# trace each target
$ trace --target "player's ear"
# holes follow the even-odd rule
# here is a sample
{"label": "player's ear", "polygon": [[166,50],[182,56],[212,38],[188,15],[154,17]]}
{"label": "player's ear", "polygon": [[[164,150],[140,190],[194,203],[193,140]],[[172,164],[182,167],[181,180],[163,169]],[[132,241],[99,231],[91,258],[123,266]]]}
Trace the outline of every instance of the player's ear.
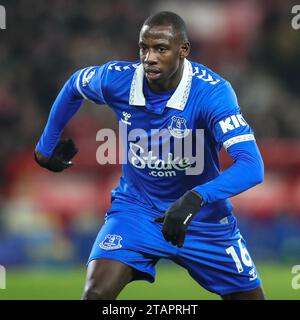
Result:
{"label": "player's ear", "polygon": [[186,58],[189,54],[190,50],[190,43],[189,41],[185,41],[181,44],[180,51],[180,58],[182,59]]}

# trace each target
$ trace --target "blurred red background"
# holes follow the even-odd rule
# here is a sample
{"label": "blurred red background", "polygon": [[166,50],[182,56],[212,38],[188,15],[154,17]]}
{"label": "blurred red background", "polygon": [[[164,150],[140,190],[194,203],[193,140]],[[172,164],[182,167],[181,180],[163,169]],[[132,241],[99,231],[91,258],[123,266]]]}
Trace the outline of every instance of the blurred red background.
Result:
{"label": "blurred red background", "polygon": [[[41,263],[75,263],[85,261],[109,204],[111,191],[117,184],[121,169],[119,165],[100,166],[96,161],[96,150],[99,144],[96,140],[96,132],[102,128],[111,128],[117,131],[117,124],[113,114],[108,108],[85,103],[66,129],[64,135],[74,138],[80,151],[76,157],[74,167],[61,174],[51,174],[38,167],[33,160],[33,151],[45,124],[52,103],[63,84],[72,73],[85,66],[102,64],[109,60],[138,60],[138,34],[143,21],[151,14],[160,10],[174,11],[181,15],[187,23],[192,49],[190,59],[205,64],[231,82],[238,96],[242,112],[254,131],[264,160],[266,173],[264,183],[232,199],[240,226],[256,256],[262,259],[300,259],[300,98],[299,88],[300,78],[300,32],[291,27],[291,15],[292,1],[184,1],[101,1],[92,0],[88,2],[61,0],[46,1],[12,0],[2,2],[7,12],[7,29],[0,32],[0,144],[0,227],[1,233],[0,264]],[[222,151],[222,165],[224,169],[230,165],[231,159]]]}

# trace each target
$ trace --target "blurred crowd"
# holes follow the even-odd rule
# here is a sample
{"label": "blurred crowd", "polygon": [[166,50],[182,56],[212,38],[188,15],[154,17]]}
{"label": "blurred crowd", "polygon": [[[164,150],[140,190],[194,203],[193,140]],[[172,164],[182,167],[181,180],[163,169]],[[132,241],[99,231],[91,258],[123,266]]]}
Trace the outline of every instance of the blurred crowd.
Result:
{"label": "blurred crowd", "polygon": [[[63,83],[73,72],[84,66],[100,64],[110,60],[138,60],[138,49],[137,42],[139,30],[145,18],[150,14],[159,10],[173,10],[180,14],[185,20],[188,26],[192,47],[191,58],[200,62],[219,72],[232,83],[238,95],[242,110],[259,138],[269,137],[299,138],[300,94],[298,88],[300,81],[300,40],[300,31],[293,30],[291,26],[291,10],[292,4],[287,1],[184,1],[164,1],[128,0],[103,1],[95,0],[84,1],[58,0],[48,1],[20,0],[2,1],[7,11],[7,29],[0,32],[0,120],[1,126],[0,145],[0,167],[19,149],[27,148],[35,144],[44,125],[51,105]],[[90,121],[97,121],[93,115],[94,110],[90,108],[86,113],[91,114]]]}
{"label": "blurred crowd", "polygon": [[[179,1],[139,0],[91,0],[87,1],[75,0],[9,0],[0,2],[6,8],[7,20],[7,29],[0,32],[0,226],[17,237],[10,237],[0,253],[8,261],[16,258],[10,256],[9,243],[27,252],[24,243],[28,245],[32,254],[49,256],[42,242],[49,243],[50,236],[70,253],[69,242],[63,242],[76,232],[76,239],[88,239],[90,244],[99,225],[96,215],[104,212],[109,203],[109,192],[117,182],[119,170],[104,168],[106,174],[102,175],[99,165],[95,174],[96,132],[103,127],[118,128],[112,112],[105,108],[101,111],[93,105],[86,103],[69,125],[66,131],[79,143],[78,166],[61,178],[50,175],[36,166],[33,160],[33,150],[44,127],[51,105],[60,89],[71,74],[82,67],[101,64],[111,60],[138,60],[138,34],[143,21],[151,14],[161,10],[173,11],[181,15],[186,22],[192,47],[190,59],[205,64],[231,82],[237,94],[242,111],[255,132],[257,138],[264,141],[271,138],[286,141],[298,141],[300,136],[300,127],[298,123],[300,118],[300,30],[293,30],[291,24],[293,3],[289,1],[273,0],[256,1],[250,0]],[[280,177],[280,187],[276,190],[278,196],[284,194],[282,190],[288,190]],[[263,195],[269,196],[269,203],[275,203],[269,188]],[[59,221],[55,220],[52,212],[59,212]],[[274,188],[277,177],[269,178]],[[293,159],[294,149],[291,145],[289,153]],[[28,238],[19,238],[20,233],[26,234]],[[32,248],[33,244],[42,246],[36,248],[36,253]],[[294,192],[293,197],[296,203],[298,193]],[[292,186],[295,191],[295,185],[300,182],[298,178]],[[64,231],[57,232],[62,224]],[[80,248],[80,240],[74,248]],[[295,178],[294,170],[289,173]],[[300,172],[297,163],[294,168]],[[86,256],[86,247],[82,253]],[[274,156],[270,153],[269,160]]]}

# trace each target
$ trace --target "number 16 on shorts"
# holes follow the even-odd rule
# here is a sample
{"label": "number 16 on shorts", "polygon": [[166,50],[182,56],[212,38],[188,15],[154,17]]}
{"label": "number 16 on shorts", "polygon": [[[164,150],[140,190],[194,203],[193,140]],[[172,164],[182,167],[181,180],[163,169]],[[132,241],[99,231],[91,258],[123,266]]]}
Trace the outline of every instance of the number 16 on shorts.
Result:
{"label": "number 16 on shorts", "polygon": [[238,241],[238,245],[240,253],[241,259],[239,257],[234,246],[231,246],[226,249],[226,253],[231,256],[236,266],[238,272],[241,273],[245,270],[244,269],[242,263],[246,266],[248,267],[252,267],[253,265],[253,263],[249,253],[248,254],[248,250],[242,244],[242,239],[241,237]]}

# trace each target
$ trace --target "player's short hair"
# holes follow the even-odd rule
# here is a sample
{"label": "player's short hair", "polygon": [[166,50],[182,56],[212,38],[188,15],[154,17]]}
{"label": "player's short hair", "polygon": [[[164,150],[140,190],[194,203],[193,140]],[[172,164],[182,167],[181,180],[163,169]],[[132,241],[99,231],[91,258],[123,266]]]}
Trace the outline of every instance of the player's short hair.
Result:
{"label": "player's short hair", "polygon": [[143,25],[144,26],[146,25],[150,27],[150,28],[154,26],[172,26],[174,32],[175,30],[176,34],[176,35],[180,37],[179,39],[183,41],[188,41],[187,30],[186,25],[184,21],[180,16],[175,13],[168,11],[162,11],[152,15],[146,19]]}

